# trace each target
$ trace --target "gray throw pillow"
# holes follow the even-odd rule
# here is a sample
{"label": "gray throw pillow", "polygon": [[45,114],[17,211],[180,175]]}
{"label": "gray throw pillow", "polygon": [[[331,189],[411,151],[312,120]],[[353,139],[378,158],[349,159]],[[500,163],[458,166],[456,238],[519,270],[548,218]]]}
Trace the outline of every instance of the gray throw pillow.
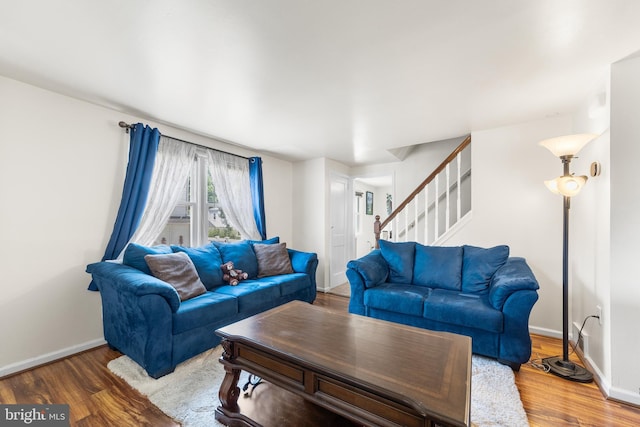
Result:
{"label": "gray throw pillow", "polygon": [[153,276],[168,283],[174,287],[180,296],[181,302],[205,293],[206,289],[199,277],[193,263],[187,254],[183,252],[177,252],[169,254],[147,255],[144,258]]}
{"label": "gray throw pillow", "polygon": [[286,243],[271,244],[254,244],[253,247],[258,263],[258,278],[284,274],[289,274],[293,273],[293,269],[290,260],[288,252],[286,248]]}

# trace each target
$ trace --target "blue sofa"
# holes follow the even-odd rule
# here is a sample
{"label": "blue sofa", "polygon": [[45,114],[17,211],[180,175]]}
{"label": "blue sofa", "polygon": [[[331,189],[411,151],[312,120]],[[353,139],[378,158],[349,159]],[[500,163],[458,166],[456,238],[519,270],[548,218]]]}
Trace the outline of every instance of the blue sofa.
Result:
{"label": "blue sofa", "polygon": [[509,257],[509,246],[498,246],[491,248],[481,248],[467,245],[455,247],[426,246],[413,242],[397,243],[381,240],[379,249],[347,264],[347,276],[350,282],[351,294],[349,312],[427,329],[466,335],[472,337],[472,353],[494,358],[518,371],[521,364],[529,360],[531,353],[531,341],[528,329],[529,314],[538,298],[539,285],[524,258]]}
{"label": "blue sofa", "polygon": [[[86,267],[100,291],[102,302],[104,336],[110,346],[127,355],[143,367],[151,377],[157,378],[173,371],[177,364],[219,344],[220,338],[213,332],[218,328],[293,300],[300,300],[312,303],[316,296],[316,272],[318,261],[316,254],[298,251],[283,247],[286,265],[289,270],[282,274],[272,268],[273,258],[260,258],[258,249],[273,244],[279,246],[278,237],[265,242],[245,241],[234,243],[210,243],[200,248],[187,248],[176,246],[161,246],[147,247],[131,244],[126,248],[122,263],[108,261],[90,264]],[[183,251],[179,258],[195,268],[197,287],[205,286],[197,296],[183,300],[183,294],[171,284],[153,275],[146,257],[167,255],[166,260]],[[221,264],[232,261],[237,269],[245,271],[249,277],[233,287],[224,281]],[[174,276],[180,278],[185,276],[181,270],[175,270]]]}

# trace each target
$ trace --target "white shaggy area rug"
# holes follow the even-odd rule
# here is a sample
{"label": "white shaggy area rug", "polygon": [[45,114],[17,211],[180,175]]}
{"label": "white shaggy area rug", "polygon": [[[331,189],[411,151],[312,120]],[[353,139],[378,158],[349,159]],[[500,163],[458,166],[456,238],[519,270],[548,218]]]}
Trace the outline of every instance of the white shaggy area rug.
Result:
{"label": "white shaggy area rug", "polygon": [[[122,378],[130,385],[144,395],[163,412],[186,427],[215,426],[223,426],[214,419],[215,408],[219,405],[218,390],[224,376],[224,369],[218,361],[222,350],[219,346],[177,366],[174,372],[156,380],[148,376],[139,365],[126,356],[122,356],[109,362],[108,367],[113,373]],[[472,384],[471,415],[472,425],[479,427],[525,427],[529,425],[515,382],[512,370],[496,361],[474,355],[472,363]],[[239,382],[240,388],[247,381],[244,372]]]}

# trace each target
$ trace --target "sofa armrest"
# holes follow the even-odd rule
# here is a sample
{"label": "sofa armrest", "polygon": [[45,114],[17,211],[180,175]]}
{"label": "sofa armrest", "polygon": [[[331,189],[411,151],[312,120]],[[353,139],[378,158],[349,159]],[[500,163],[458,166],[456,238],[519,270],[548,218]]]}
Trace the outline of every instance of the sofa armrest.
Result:
{"label": "sofa armrest", "polygon": [[522,290],[528,290],[535,291],[539,289],[539,285],[533,273],[527,264],[524,258],[518,257],[510,257],[505,264],[496,271],[491,280],[489,288],[489,299],[493,307],[499,310],[502,310],[506,300],[515,292]]}
{"label": "sofa armrest", "polygon": [[106,286],[111,287],[115,291],[122,294],[130,294],[131,296],[140,297],[147,295],[158,295],[165,299],[172,312],[176,312],[180,306],[180,298],[174,287],[167,283],[132,267],[114,262],[99,262],[87,265],[86,271],[91,274],[99,290]]}
{"label": "sofa armrest", "polygon": [[377,249],[370,252],[366,255],[358,259],[349,261],[347,265],[346,275],[349,281],[351,293],[349,304],[349,312],[355,314],[366,315],[366,308],[364,305],[364,293],[366,289],[379,285],[385,282],[389,273],[388,265],[382,256],[380,250]]}
{"label": "sofa armrest", "polygon": [[103,324],[104,335],[109,345],[123,352],[143,367],[152,377],[156,378],[173,370],[173,361],[172,357],[173,341],[172,333],[173,319],[172,313],[176,312],[180,306],[180,300],[177,292],[171,285],[133,267],[114,262],[99,262],[87,266],[87,272],[91,273],[102,300]]}
{"label": "sofa armrest", "polygon": [[293,270],[297,273],[305,273],[315,277],[315,273],[317,268],[318,262],[317,253],[305,252],[287,248]]}
{"label": "sofa armrest", "polygon": [[385,282],[389,274],[389,268],[379,249],[377,249],[358,259],[349,261],[347,264],[347,269],[352,270],[361,276],[366,288],[374,287]]}

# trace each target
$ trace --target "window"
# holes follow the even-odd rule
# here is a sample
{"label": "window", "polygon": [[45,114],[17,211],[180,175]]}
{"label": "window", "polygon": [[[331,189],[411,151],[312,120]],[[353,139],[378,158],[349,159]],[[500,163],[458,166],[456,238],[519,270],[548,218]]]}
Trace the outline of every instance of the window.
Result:
{"label": "window", "polygon": [[169,244],[191,247],[199,246],[213,240],[228,241],[241,239],[240,233],[226,220],[225,213],[219,205],[210,171],[207,156],[198,154],[194,160],[195,163],[190,176],[182,191],[182,194],[171,215],[169,220],[155,243],[160,244]]}
{"label": "window", "polygon": [[362,203],[363,193],[359,191],[355,191],[355,196],[354,204],[355,210],[355,230],[356,234],[362,234]]}

